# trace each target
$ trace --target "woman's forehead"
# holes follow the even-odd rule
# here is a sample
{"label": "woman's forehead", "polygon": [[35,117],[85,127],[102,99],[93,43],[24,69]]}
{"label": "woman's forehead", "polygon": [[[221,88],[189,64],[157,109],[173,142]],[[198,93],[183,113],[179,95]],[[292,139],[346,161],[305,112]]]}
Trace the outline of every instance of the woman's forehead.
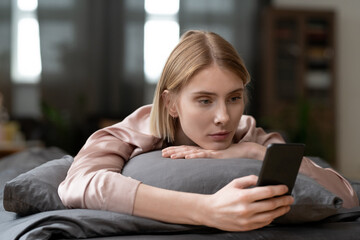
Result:
{"label": "woman's forehead", "polygon": [[189,90],[193,92],[200,91],[215,92],[220,91],[226,91],[226,90],[230,92],[235,90],[244,89],[243,81],[240,77],[230,70],[213,65],[213,66],[205,68],[201,70],[191,77],[188,82],[184,89]]}

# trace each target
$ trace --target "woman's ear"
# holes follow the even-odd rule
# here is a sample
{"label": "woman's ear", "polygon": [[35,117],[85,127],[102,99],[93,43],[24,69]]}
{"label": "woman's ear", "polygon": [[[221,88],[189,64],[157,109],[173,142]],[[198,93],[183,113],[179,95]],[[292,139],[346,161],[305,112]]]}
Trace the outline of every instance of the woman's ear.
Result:
{"label": "woman's ear", "polygon": [[174,118],[178,117],[178,113],[176,108],[173,94],[171,94],[168,90],[164,90],[162,94],[162,98],[166,108],[170,115]]}

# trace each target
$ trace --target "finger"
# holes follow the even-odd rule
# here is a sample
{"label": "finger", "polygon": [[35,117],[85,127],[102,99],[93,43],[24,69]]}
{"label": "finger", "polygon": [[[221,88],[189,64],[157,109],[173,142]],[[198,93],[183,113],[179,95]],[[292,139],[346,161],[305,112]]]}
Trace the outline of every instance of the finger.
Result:
{"label": "finger", "polygon": [[171,154],[170,153],[166,151],[162,151],[162,157],[166,158],[170,157]]}
{"label": "finger", "polygon": [[192,151],[188,153],[185,156],[186,159],[203,158],[209,157],[207,156],[209,155],[205,152]]}
{"label": "finger", "polygon": [[181,151],[179,152],[171,153],[169,157],[173,159],[185,158],[186,155],[189,154],[189,151]]}
{"label": "finger", "polygon": [[176,150],[180,147],[169,147],[167,148],[166,148],[162,150],[162,154],[170,155],[173,154],[179,150]]}
{"label": "finger", "polygon": [[174,146],[166,148],[162,150],[162,153],[168,155],[179,153],[182,153],[190,151],[198,151],[198,149],[197,147],[182,145],[184,146]]}
{"label": "finger", "polygon": [[193,158],[203,158],[207,156],[206,152],[204,151],[202,151],[196,148],[187,148],[180,151],[176,152],[170,155],[172,156],[169,157],[174,158],[184,158],[188,159]]}
{"label": "finger", "polygon": [[173,155],[181,153],[183,153],[187,150],[183,147],[170,147],[172,148],[167,148],[162,150],[162,156],[165,157],[171,157]]}
{"label": "finger", "polygon": [[242,189],[250,187],[256,185],[258,178],[258,177],[254,175],[251,175],[247,176],[239,178],[233,180],[230,184],[234,187]]}
{"label": "finger", "polygon": [[190,154],[185,156],[185,158],[209,158],[216,159],[217,157],[217,153],[216,151],[200,149],[196,149]]}
{"label": "finger", "polygon": [[288,191],[288,189],[286,185],[276,185],[272,186],[267,186],[257,187],[249,189],[247,189],[250,202],[251,201],[258,201],[260,200],[272,198],[277,196],[281,196],[287,193]]}
{"label": "finger", "polygon": [[276,197],[269,199],[255,202],[250,205],[249,206],[249,211],[260,212],[265,212],[274,210],[282,207],[286,207],[290,205],[294,202],[294,198],[290,196],[283,196],[279,197]]}
{"label": "finger", "polygon": [[185,158],[185,157],[184,153],[174,153],[169,156],[171,159],[181,159]]}

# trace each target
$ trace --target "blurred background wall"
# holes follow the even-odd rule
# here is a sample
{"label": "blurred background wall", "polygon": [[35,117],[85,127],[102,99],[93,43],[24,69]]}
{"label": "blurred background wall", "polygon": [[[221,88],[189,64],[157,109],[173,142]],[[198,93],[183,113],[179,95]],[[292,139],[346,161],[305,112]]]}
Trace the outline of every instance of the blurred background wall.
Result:
{"label": "blurred background wall", "polygon": [[360,1],[354,0],[337,1],[335,0],[306,0],[302,1],[290,0],[274,0],[273,5],[278,8],[286,8],[332,10],[336,13],[336,34],[335,38],[337,51],[336,64],[337,80],[336,89],[337,101],[333,107],[337,109],[337,113],[336,117],[337,121],[336,128],[337,135],[336,142],[337,152],[336,161],[338,169],[347,176],[360,179],[359,141],[360,137],[360,128],[358,124],[360,121],[360,108],[356,106],[360,101],[360,96],[359,92],[360,88],[360,63],[359,65],[360,50],[357,46],[360,41],[360,15],[357,13],[360,8]]}
{"label": "blurred background wall", "polygon": [[[167,8],[156,8],[156,0],[103,0],[50,0],[26,1],[37,3],[36,8],[26,7],[19,10],[19,0],[0,0],[0,91],[3,96],[3,107],[10,117],[5,121],[15,123],[28,143],[34,141],[50,146],[54,145],[62,148],[71,154],[76,154],[89,135],[100,127],[119,121],[141,105],[151,103],[153,91],[164,60],[161,56],[167,56],[181,34],[190,29],[202,29],[217,32],[233,44],[245,61],[252,76],[252,82],[250,86],[250,103],[246,112],[258,118],[260,125],[269,130],[279,130],[291,141],[295,139],[288,131],[268,124],[264,120],[264,93],[267,80],[266,73],[266,45],[263,40],[267,38],[264,20],[264,13],[271,8],[330,11],[335,14],[334,35],[334,47],[336,54],[334,69],[335,78],[333,107],[336,120],[332,123],[335,133],[333,137],[336,145],[307,153],[326,158],[347,176],[360,178],[357,148],[360,131],[357,125],[360,119],[360,112],[356,107],[356,103],[359,99],[360,81],[357,81],[360,69],[356,57],[360,55],[356,45],[360,41],[359,23],[360,19],[356,11],[360,6],[360,2],[356,0],[337,1],[333,0],[300,1],[282,0],[196,0],[164,1],[175,3]],[[39,48],[41,66],[29,64],[28,73],[39,73],[31,78],[16,75],[15,68],[16,51],[21,48],[21,41],[27,46],[31,42],[35,47],[24,47],[32,50],[30,62],[36,63],[36,40],[31,40],[34,31],[19,33],[19,18],[35,18],[38,24]],[[329,157],[325,153],[331,153]]]}

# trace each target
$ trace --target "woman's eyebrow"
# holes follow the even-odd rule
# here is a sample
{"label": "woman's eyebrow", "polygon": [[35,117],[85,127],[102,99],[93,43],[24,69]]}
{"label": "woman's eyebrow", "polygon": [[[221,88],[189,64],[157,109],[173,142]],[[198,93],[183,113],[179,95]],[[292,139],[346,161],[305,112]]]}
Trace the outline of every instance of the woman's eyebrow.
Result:
{"label": "woman's eyebrow", "polygon": [[207,91],[196,91],[198,92],[194,92],[191,94],[196,95],[218,95],[216,93]]}
{"label": "woman's eyebrow", "polygon": [[242,87],[237,89],[236,89],[230,92],[229,94],[235,93],[238,92],[243,92],[244,90],[244,88]]}
{"label": "woman's eyebrow", "polygon": [[[198,92],[194,92],[191,94],[196,95],[218,95],[214,92],[206,91],[196,91]],[[241,87],[241,88],[236,89],[232,91],[227,94],[228,95],[238,92],[243,92],[244,90],[245,89]]]}

